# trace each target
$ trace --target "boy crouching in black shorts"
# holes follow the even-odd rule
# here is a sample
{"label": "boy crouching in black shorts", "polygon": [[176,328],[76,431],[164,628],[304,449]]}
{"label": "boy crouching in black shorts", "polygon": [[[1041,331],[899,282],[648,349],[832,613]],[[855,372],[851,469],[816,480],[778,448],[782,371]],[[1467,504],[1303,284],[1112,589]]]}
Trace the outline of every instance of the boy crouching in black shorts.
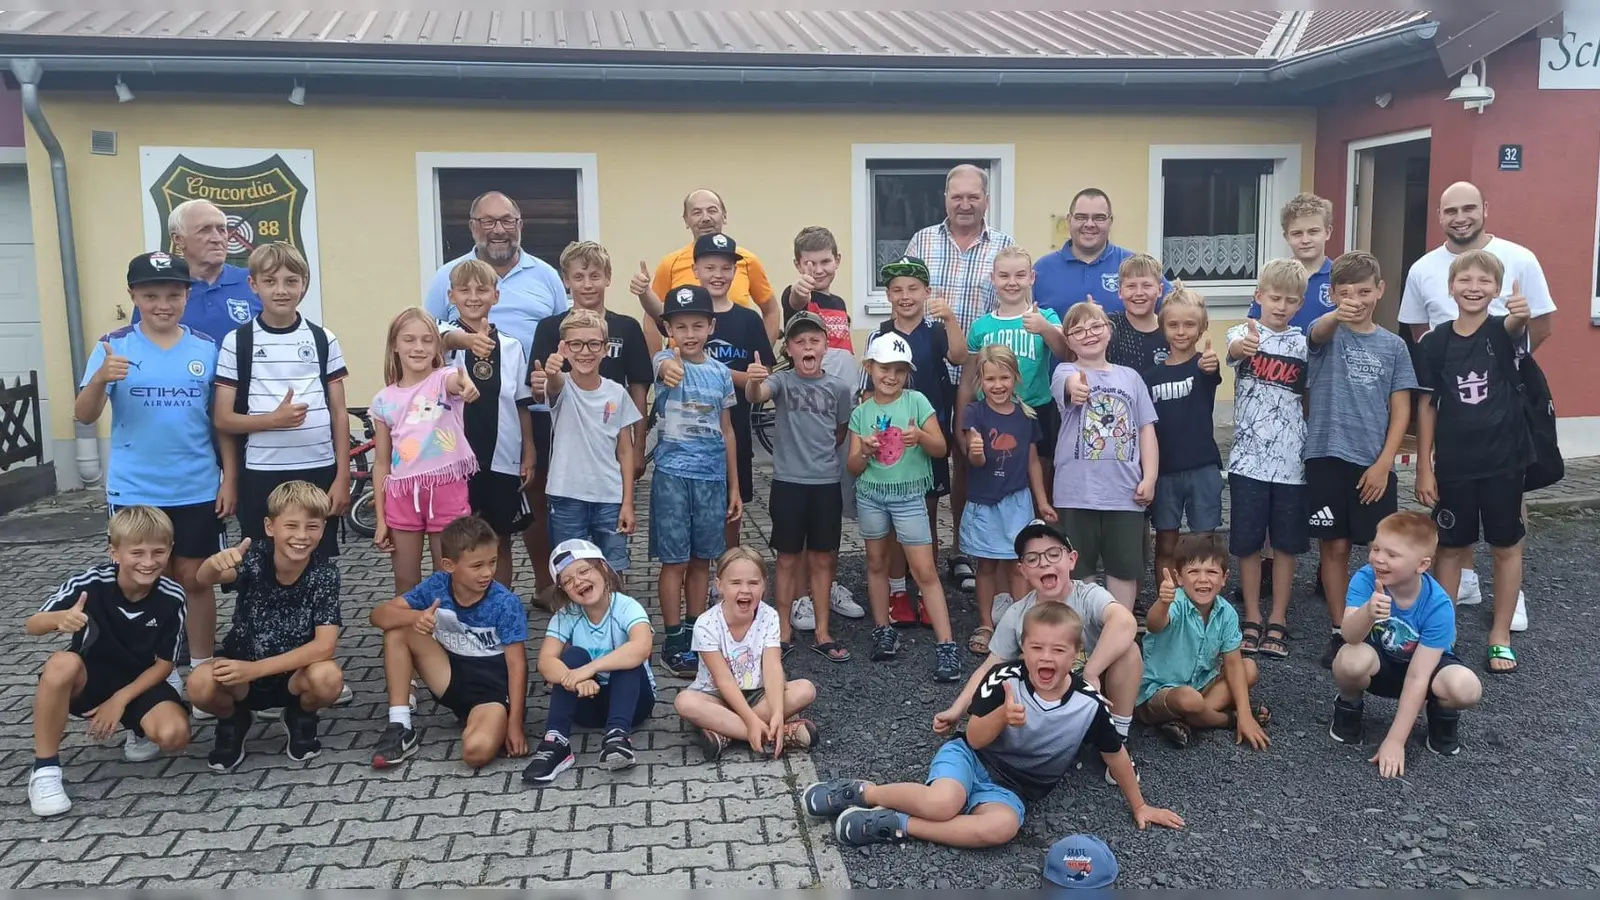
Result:
{"label": "boy crouching in black shorts", "polygon": [[453,712],[462,724],[462,760],[475,770],[490,763],[503,747],[509,756],[520,757],[529,753],[523,726],[527,686],[527,616],[519,598],[495,579],[500,541],[489,524],[477,517],[463,517],[449,524],[440,535],[442,568],[407,593],[375,608],[370,622],[384,632],[383,659],[389,698],[389,723],[373,753],[372,767],[384,770],[415,754],[420,740],[411,720],[410,695],[412,672],[418,673],[440,705]]}
{"label": "boy crouching in black shorts", "polygon": [[289,759],[302,762],[320,753],[317,711],[334,704],[344,685],[342,670],[334,658],[340,627],[340,572],[335,562],[316,554],[331,507],[327,493],[310,482],[294,481],[280,485],[269,494],[264,541],[254,546],[250,538],[209,558],[201,567],[198,578],[207,584],[234,584],[238,589],[233,624],[215,659],[194,669],[187,684],[191,703],[217,717],[215,743],[208,762],[214,772],[232,771],[245,757],[245,739],[256,711],[282,709]]}
{"label": "boy crouching in black shorts", "polygon": [[188,712],[177,692],[166,680],[173,668],[185,628],[185,597],[178,582],[163,576],[173,547],[173,525],[158,508],[138,506],[121,509],[110,519],[110,561],[69,578],[25,624],[25,633],[34,636],[56,633],[72,635],[68,649],[52,654],[41,671],[34,707],[35,758],[27,789],[33,814],[42,817],[64,814],[73,806],[63,787],[59,750],[68,714],[89,718],[89,737],[103,741],[121,724],[130,731],[123,756],[133,762],[150,760],[161,752],[182,752],[190,738]]}

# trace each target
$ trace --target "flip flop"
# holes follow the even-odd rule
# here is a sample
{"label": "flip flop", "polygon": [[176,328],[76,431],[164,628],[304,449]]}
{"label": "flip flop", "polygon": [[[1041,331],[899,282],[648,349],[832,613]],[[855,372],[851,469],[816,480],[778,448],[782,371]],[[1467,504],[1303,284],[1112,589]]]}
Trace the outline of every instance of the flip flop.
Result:
{"label": "flip flop", "polygon": [[[1488,648],[1486,668],[1487,673],[1495,675],[1506,675],[1515,673],[1519,668],[1516,657],[1511,647],[1507,645],[1492,644]],[[1511,662],[1510,668],[1494,669],[1491,664],[1496,660]]]}
{"label": "flip flop", "polygon": [[1242,638],[1240,648],[1240,652],[1245,655],[1255,655],[1258,651],[1262,636],[1263,628],[1261,622],[1245,621],[1240,623]]}
{"label": "flip flop", "polygon": [[852,659],[849,650],[839,643],[830,641],[825,643],[811,645],[810,649],[814,652],[835,663],[843,663]]}

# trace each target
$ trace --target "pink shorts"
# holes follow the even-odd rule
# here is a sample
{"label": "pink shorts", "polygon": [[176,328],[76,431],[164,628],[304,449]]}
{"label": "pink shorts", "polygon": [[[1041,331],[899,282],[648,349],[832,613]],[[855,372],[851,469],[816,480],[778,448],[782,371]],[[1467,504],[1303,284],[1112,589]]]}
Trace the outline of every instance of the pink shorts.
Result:
{"label": "pink shorts", "polygon": [[429,486],[418,486],[411,489],[387,490],[385,500],[385,520],[390,529],[402,531],[435,534],[442,532],[447,525],[457,519],[470,514],[468,482],[464,480]]}

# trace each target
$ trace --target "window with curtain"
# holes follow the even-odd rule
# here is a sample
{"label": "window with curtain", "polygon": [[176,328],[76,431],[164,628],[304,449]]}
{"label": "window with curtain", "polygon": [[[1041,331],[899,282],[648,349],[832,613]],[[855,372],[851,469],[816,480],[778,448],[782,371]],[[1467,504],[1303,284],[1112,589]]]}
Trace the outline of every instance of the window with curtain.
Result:
{"label": "window with curtain", "polygon": [[[872,160],[868,162],[871,197],[871,218],[874,273],[884,264],[902,256],[909,241],[919,230],[943,221],[945,217],[944,192],[945,180],[950,169],[965,162],[992,172],[990,160],[916,159],[912,160]],[[883,287],[874,274],[874,287]]]}
{"label": "window with curtain", "polygon": [[1167,278],[1196,282],[1253,280],[1256,276],[1271,225],[1262,204],[1270,195],[1269,187],[1274,167],[1271,160],[1235,159],[1176,159],[1163,162],[1164,199],[1162,257]]}

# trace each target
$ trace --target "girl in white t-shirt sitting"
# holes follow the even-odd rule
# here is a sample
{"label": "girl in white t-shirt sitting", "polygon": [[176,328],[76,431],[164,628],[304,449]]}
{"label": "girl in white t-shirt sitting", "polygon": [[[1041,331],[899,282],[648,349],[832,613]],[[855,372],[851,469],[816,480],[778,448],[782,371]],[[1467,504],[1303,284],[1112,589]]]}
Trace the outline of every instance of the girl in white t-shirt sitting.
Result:
{"label": "girl in white t-shirt sitting", "polygon": [[818,729],[812,721],[797,716],[815,700],[816,688],[809,680],[787,680],[783,671],[777,611],[764,601],[767,588],[765,561],[756,550],[746,547],[733,547],[723,554],[716,566],[721,602],[695,621],[691,648],[699,657],[698,674],[687,690],[680,692],[674,704],[681,717],[696,726],[708,761],[717,760],[732,740],[745,741],[757,752],[777,758],[785,748],[809,749],[817,741]]}

